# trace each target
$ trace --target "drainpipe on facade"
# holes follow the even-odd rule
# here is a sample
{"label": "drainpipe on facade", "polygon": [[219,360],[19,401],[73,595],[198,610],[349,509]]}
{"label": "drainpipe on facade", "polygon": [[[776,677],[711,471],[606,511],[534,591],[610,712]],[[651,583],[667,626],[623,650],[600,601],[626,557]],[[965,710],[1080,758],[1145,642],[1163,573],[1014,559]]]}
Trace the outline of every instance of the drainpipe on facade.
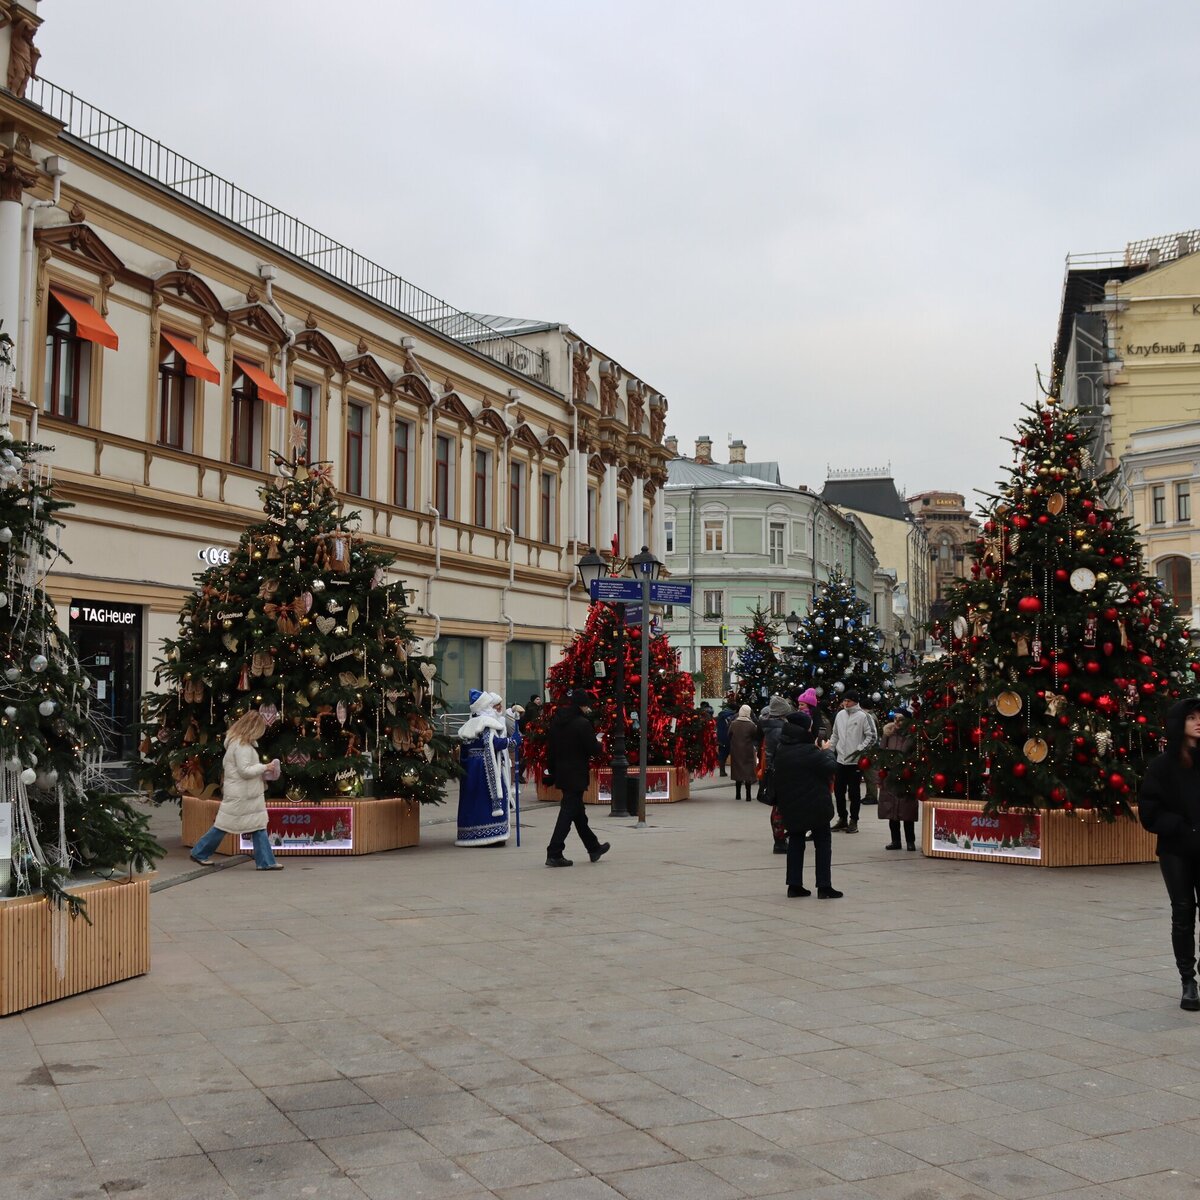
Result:
{"label": "drainpipe on facade", "polygon": [[18,354],[20,365],[21,395],[32,407],[30,430],[31,440],[36,438],[40,406],[30,397],[30,372],[33,358],[31,340],[33,302],[35,217],[37,210],[56,208],[60,202],[61,180],[67,169],[67,164],[59,155],[52,155],[44,159],[43,167],[52,180],[52,197],[48,200],[32,200],[25,208],[22,252],[23,282],[19,304]]}
{"label": "drainpipe on facade", "polygon": [[689,493],[689,582],[693,588],[693,602],[688,609],[689,665],[693,678],[696,670],[695,619],[695,600],[694,591],[696,583],[695,572],[695,558],[696,504],[697,496],[695,486]]}
{"label": "drainpipe on facade", "polygon": [[[508,628],[505,644],[511,643],[514,635],[514,622],[507,610],[508,598],[514,585],[515,577],[515,533],[511,523],[512,515],[510,510],[509,520],[502,528],[508,539],[508,581],[502,590],[501,601],[501,619],[507,622]],[[505,484],[511,485],[511,472],[510,447],[513,430],[508,417],[509,409],[517,403],[520,397],[520,391],[514,388],[508,391],[508,398],[503,407],[502,417],[506,430],[503,443],[504,465],[503,471]],[[507,491],[503,487],[500,491],[501,503]]]}

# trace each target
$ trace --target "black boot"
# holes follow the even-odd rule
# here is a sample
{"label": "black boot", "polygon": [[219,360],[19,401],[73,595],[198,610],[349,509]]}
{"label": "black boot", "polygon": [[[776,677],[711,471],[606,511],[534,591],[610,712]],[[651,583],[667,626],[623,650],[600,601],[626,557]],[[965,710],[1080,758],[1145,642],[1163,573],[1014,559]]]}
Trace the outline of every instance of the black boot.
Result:
{"label": "black boot", "polygon": [[776,854],[786,854],[788,850],[788,841],[786,839],[775,841],[773,847],[773,852]]}
{"label": "black boot", "polygon": [[735,800],[741,800],[741,793],[742,783],[735,781]]}
{"label": "black boot", "polygon": [[1200,992],[1198,992],[1196,979],[1192,977],[1182,979],[1182,997],[1180,1003],[1180,1008],[1187,1011],[1200,1011]]}

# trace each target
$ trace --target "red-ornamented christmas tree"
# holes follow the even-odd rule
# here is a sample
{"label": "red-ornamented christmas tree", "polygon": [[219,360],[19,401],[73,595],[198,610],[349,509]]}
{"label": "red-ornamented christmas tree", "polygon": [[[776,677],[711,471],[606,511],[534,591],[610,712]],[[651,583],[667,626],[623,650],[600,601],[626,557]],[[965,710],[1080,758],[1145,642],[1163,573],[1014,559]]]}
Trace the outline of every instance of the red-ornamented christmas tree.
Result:
{"label": "red-ornamented christmas tree", "polygon": [[[619,656],[625,657],[625,730],[631,766],[637,762],[640,732],[633,720],[639,702],[642,626],[623,624],[623,613],[613,605],[593,603],[586,624],[548,675],[549,700],[538,719],[528,727],[521,754],[530,778],[539,778],[546,758],[545,731],[558,706],[572,689],[584,689],[594,696],[593,712],[597,730],[603,737],[606,754],[619,716],[615,688]],[[647,728],[649,765],[670,764],[693,775],[710,775],[717,765],[715,722],[695,710],[693,676],[679,669],[677,656],[664,633],[650,637]],[[595,665],[603,664],[603,676],[597,677]]]}
{"label": "red-ornamented christmas tree", "polygon": [[768,702],[779,666],[775,643],[779,635],[779,625],[771,621],[769,614],[760,605],[756,605],[751,614],[751,624],[742,628],[744,643],[738,655],[738,685],[735,699],[738,706],[747,704],[756,715]]}
{"label": "red-ornamented christmas tree", "polygon": [[990,498],[970,580],[957,585],[934,632],[945,653],[917,669],[913,690],[916,753],[903,759],[882,751],[875,758],[900,792],[922,798],[940,795],[983,800],[988,809],[1055,808],[1093,812],[1107,819],[1127,810],[1136,795],[1146,761],[1159,751],[1166,710],[1185,687],[1192,688],[1200,665],[1190,659],[1187,629],[1157,581],[1145,574],[1133,523],[1106,504],[1111,475],[1092,479],[1076,416],[1050,400],[1027,409],[1013,442],[1017,458],[998,494]]}

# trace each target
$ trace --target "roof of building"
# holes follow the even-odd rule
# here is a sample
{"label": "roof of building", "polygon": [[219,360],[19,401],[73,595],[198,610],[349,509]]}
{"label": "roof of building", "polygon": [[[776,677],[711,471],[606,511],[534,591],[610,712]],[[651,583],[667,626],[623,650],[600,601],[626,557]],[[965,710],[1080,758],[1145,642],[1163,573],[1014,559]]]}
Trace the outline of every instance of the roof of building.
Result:
{"label": "roof of building", "polygon": [[889,475],[827,479],[821,494],[823,500],[844,508],[897,520],[912,521],[913,515],[901,499],[894,482]]}
{"label": "roof of building", "polygon": [[535,319],[473,312],[468,314],[472,318],[505,336],[513,337],[558,329],[561,323]]}
{"label": "roof of building", "polygon": [[781,485],[782,481],[778,462],[772,461],[754,462],[720,464],[723,468],[739,475],[752,476],[770,483]]}
{"label": "roof of building", "polygon": [[[669,460],[667,488],[719,487],[742,488],[767,488],[796,491],[800,489],[788,488],[780,482],[732,470],[728,464],[700,463],[685,457]],[[757,464],[734,464],[748,466]]]}

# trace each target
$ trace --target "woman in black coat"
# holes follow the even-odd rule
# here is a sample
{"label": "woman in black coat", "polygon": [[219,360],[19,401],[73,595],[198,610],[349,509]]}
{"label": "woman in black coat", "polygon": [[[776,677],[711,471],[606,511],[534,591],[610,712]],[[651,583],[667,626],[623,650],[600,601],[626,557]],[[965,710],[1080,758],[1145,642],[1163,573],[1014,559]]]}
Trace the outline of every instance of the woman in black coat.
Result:
{"label": "woman in black coat", "polygon": [[775,803],[778,807],[788,834],[787,869],[787,893],[789,898],[808,896],[812,893],[802,885],[806,835],[811,830],[816,860],[815,873],[819,899],[840,899],[844,893],[833,889],[831,879],[831,822],[834,811],[830,785],[837,768],[836,758],[832,752],[814,743],[808,712],[798,711],[788,715],[775,756],[772,783]]}
{"label": "woman in black coat", "polygon": [[1144,828],[1158,835],[1157,852],[1171,907],[1171,934],[1173,950],[1182,981],[1181,1009],[1200,1012],[1200,995],[1197,990],[1195,929],[1200,883],[1200,757],[1196,748],[1200,738],[1200,696],[1180,701],[1169,710],[1166,721],[1167,750],[1149,763],[1139,795],[1139,816]]}

